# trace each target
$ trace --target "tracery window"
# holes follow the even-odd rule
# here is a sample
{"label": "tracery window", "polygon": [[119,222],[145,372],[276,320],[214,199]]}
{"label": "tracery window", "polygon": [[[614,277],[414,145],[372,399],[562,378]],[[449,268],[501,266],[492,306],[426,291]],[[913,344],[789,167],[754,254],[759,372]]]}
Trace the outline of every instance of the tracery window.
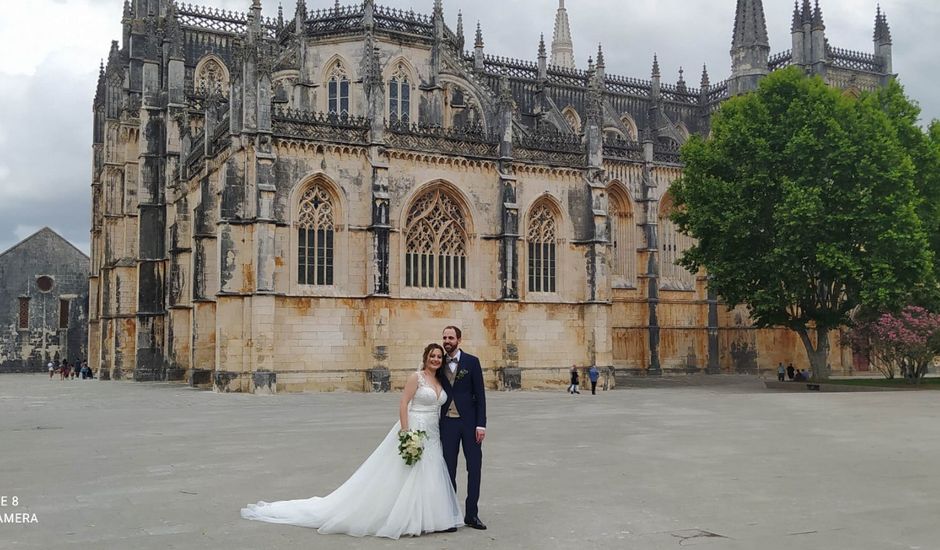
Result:
{"label": "tracery window", "polygon": [[405,264],[406,286],[412,287],[465,289],[467,274],[467,231],[464,216],[458,204],[440,189],[430,191],[419,198],[409,211],[406,224],[406,247]]}
{"label": "tracery window", "polygon": [[225,69],[219,61],[213,57],[206,57],[200,64],[195,75],[195,88],[206,93],[217,91],[221,92],[223,95],[227,95],[228,87],[228,82],[227,73]]}
{"label": "tracery window", "polygon": [[407,72],[402,64],[399,64],[395,72],[390,79],[388,83],[389,111],[390,114],[389,119],[392,123],[398,123],[407,125],[410,121],[410,85]]}
{"label": "tracery window", "polygon": [[569,106],[562,110],[562,114],[574,132],[579,133],[581,132],[581,124],[580,117],[574,108]]}
{"label": "tracery window", "polygon": [[349,117],[349,79],[341,61],[337,61],[334,65],[329,74],[328,87],[328,113],[336,116],[345,117]]}
{"label": "tracery window", "polygon": [[624,114],[621,118],[621,122],[628,131],[628,135],[625,137],[629,141],[638,141],[638,133],[636,124],[632,118],[629,114]]}
{"label": "tracery window", "polygon": [[556,223],[554,214],[547,204],[541,204],[534,209],[530,215],[527,234],[528,250],[528,291],[533,292],[556,292]]}
{"label": "tracery window", "polygon": [[659,216],[660,248],[660,273],[663,287],[668,289],[685,290],[694,290],[694,274],[677,264],[683,252],[694,244],[694,239],[680,232],[670,217],[673,208],[671,197],[667,193],[660,202]]}
{"label": "tracery window", "polygon": [[619,190],[613,190],[609,193],[610,203],[609,211],[611,252],[611,270],[613,276],[622,279],[626,284],[633,285],[636,278],[637,230],[632,209],[628,200]]}
{"label": "tracery window", "polygon": [[329,193],[321,185],[315,185],[305,191],[300,201],[298,224],[298,283],[310,285],[332,285],[334,277],[334,238],[335,226],[333,202]]}

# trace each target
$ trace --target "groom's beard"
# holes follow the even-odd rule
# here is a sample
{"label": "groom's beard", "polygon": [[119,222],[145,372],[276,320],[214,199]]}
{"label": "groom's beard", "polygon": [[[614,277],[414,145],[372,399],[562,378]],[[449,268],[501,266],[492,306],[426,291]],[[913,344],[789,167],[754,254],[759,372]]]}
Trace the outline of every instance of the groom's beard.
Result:
{"label": "groom's beard", "polygon": [[454,354],[455,349],[456,351],[456,346],[455,346],[448,344],[444,344],[443,346],[448,356],[452,357]]}

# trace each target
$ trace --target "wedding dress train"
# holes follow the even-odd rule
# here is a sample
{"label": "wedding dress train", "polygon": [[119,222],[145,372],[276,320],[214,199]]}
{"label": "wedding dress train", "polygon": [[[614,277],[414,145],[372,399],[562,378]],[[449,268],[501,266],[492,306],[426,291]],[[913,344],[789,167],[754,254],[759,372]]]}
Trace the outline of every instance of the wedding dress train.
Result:
{"label": "wedding dress train", "polygon": [[440,396],[424,380],[423,373],[418,372],[419,385],[408,409],[409,429],[427,432],[422,459],[409,467],[398,454],[400,422],[396,423],[376,449],[345,483],[325,497],[251,504],[241,510],[241,516],[246,519],[316,528],[321,534],[340,533],[356,536],[376,536],[396,539],[403,535],[413,535],[444,530],[462,524],[461,513],[442,453],[439,429],[440,406],[447,400],[442,388]]}

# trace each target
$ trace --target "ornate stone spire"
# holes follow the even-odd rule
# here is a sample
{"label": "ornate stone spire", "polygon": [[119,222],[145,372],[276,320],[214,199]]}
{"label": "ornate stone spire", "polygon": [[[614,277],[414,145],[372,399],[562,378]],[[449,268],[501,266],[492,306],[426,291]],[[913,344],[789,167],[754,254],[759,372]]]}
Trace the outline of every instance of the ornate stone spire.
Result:
{"label": "ornate stone spire", "polygon": [[458,10],[457,24],[456,31],[456,35],[458,42],[457,47],[457,51],[462,55],[464,47],[465,42],[463,22],[462,11]]}
{"label": "ornate stone spire", "polygon": [[602,44],[599,43],[598,47],[597,58],[597,67],[600,68],[604,68],[605,66],[605,62],[603,53],[602,48]]}
{"label": "ornate stone spire", "polygon": [[800,12],[799,7],[798,0],[794,0],[794,9],[792,17],[791,29],[791,33],[796,32],[800,32],[802,29],[802,16]]}
{"label": "ornate stone spire", "polygon": [[480,22],[478,20],[477,24],[474,48],[474,66],[475,70],[484,70],[484,46]]}
{"label": "ornate stone spire", "polygon": [[679,72],[679,77],[677,83],[677,89],[683,91],[687,90],[687,85],[684,79],[684,70],[680,65]]}
{"label": "ornate stone spire", "polygon": [[651,77],[655,78],[659,78],[661,75],[660,71],[660,67],[658,63],[658,59],[657,54],[654,53],[654,56],[652,68]]}
{"label": "ornate stone spire", "polygon": [[703,64],[703,69],[701,77],[700,87],[704,90],[710,86],[710,81],[707,69],[707,65]]}
{"label": "ornate stone spire", "polygon": [[823,18],[822,11],[820,7],[819,0],[816,0],[813,15],[812,21],[813,29],[825,29],[825,26]]}
{"label": "ornate stone spire", "polygon": [[118,69],[120,62],[120,56],[118,43],[116,40],[112,40],[109,52],[108,61],[108,68],[113,68]]}
{"label": "ornate stone spire", "polygon": [[761,0],[738,0],[736,11],[732,50],[756,46],[762,46],[769,47],[769,43],[764,12]]}
{"label": "ornate stone spire", "polygon": [[103,58],[100,60],[99,73],[97,83],[96,92],[94,100],[94,105],[97,106],[102,105],[104,101],[106,90],[105,67]]}
{"label": "ornate stone spire", "polygon": [[879,3],[876,10],[876,14],[873,40],[879,44],[891,44],[892,40],[889,26],[885,14],[881,11]]}
{"label": "ornate stone spire", "polygon": [[575,65],[573,51],[573,43],[571,38],[570,27],[568,17],[563,0],[559,0],[559,6],[556,16],[554,27],[554,32],[551,49],[551,64],[557,66],[569,69],[574,69]]}
{"label": "ornate stone spire", "polygon": [[164,38],[164,42],[169,44],[169,51],[171,56],[180,59],[185,59],[183,51],[183,32],[177,14],[176,6],[175,2],[170,2],[167,7],[166,24],[166,28]]}
{"label": "ornate stone spire", "polygon": [[801,15],[801,23],[811,23],[812,19],[812,8],[809,0],[803,0],[802,4]]}
{"label": "ornate stone spire", "polygon": [[539,80],[543,81],[547,80],[547,63],[548,57],[543,34],[540,34],[540,37],[538,49],[538,60],[537,64],[538,68],[538,76]]}
{"label": "ornate stone spire", "polygon": [[874,55],[881,63],[881,68],[884,73],[888,75],[893,74],[892,49],[892,39],[886,16],[881,10],[879,5],[876,12],[874,35]]}

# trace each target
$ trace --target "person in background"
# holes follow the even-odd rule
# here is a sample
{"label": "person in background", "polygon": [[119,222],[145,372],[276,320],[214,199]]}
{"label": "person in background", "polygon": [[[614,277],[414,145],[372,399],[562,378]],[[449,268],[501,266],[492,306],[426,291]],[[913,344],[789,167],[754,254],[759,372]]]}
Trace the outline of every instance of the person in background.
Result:
{"label": "person in background", "polygon": [[579,389],[579,376],[576,365],[572,365],[570,372],[570,384],[568,388],[568,393],[573,394],[580,394]]}
{"label": "person in background", "polygon": [[591,391],[592,395],[596,395],[596,388],[599,376],[599,372],[595,365],[592,365],[589,370],[589,379],[591,383]]}

